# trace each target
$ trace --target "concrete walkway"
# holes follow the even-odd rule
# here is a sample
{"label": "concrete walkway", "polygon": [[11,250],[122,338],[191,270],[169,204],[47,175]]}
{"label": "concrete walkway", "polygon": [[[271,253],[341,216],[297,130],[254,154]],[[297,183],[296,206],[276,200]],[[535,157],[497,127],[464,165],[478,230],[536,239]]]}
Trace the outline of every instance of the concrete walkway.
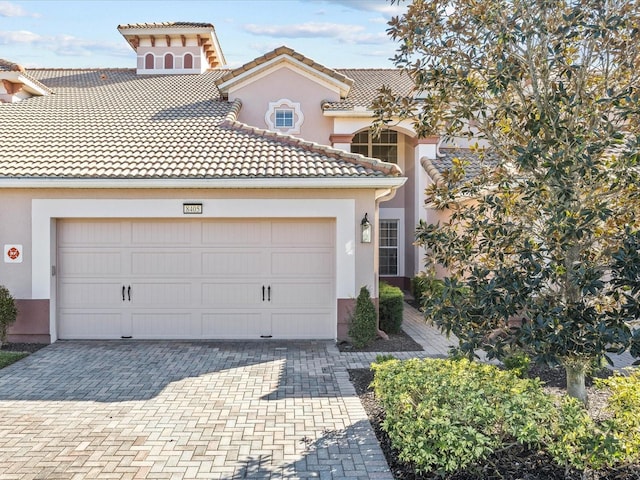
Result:
{"label": "concrete walkway", "polygon": [[[368,479],[393,479],[362,406],[348,378],[348,368],[368,367],[378,353],[340,353],[333,342],[293,342],[259,341],[253,342],[59,341],[0,371],[0,479],[60,480],[95,479],[265,479],[269,478]],[[452,342],[424,324],[419,313],[407,305],[404,328],[426,351],[394,353],[397,358],[445,356]]]}

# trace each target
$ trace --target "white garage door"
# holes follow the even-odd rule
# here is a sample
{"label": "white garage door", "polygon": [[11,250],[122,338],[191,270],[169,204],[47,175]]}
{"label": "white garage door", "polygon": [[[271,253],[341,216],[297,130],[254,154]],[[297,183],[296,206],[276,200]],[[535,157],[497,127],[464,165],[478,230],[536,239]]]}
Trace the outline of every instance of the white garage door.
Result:
{"label": "white garage door", "polygon": [[332,220],[243,219],[239,220],[64,220],[58,221],[58,319],[59,339],[104,339],[123,338],[152,339],[256,339],[263,337],[289,339],[334,339],[336,330],[335,257],[335,224]]}

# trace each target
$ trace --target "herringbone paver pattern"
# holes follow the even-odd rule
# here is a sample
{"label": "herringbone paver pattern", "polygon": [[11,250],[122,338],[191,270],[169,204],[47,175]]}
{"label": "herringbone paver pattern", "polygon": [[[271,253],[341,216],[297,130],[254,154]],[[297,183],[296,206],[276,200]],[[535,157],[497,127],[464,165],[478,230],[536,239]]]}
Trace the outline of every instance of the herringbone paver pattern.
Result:
{"label": "herringbone paver pattern", "polygon": [[[348,377],[347,368],[369,367],[377,353],[340,353],[332,342],[115,342],[58,342],[0,371],[0,480],[162,479],[268,479],[272,478],[319,479],[393,479],[360,401]],[[444,356],[457,339],[446,339],[422,321],[419,312],[406,305],[403,329],[424,347],[424,352],[395,352],[397,358]]]}
{"label": "herringbone paver pattern", "polygon": [[333,478],[392,478],[364,412],[331,342],[244,343],[206,342],[58,342],[0,372],[0,479],[104,479]]}

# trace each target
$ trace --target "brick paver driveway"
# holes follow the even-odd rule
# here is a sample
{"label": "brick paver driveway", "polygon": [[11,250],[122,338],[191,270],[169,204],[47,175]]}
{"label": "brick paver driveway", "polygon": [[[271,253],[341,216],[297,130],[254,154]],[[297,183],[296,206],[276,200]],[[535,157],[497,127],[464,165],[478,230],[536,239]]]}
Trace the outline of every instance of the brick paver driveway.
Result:
{"label": "brick paver driveway", "polygon": [[171,342],[58,342],[7,368],[0,371],[0,479],[86,479],[315,478],[392,478],[372,431],[332,342],[251,343]]}

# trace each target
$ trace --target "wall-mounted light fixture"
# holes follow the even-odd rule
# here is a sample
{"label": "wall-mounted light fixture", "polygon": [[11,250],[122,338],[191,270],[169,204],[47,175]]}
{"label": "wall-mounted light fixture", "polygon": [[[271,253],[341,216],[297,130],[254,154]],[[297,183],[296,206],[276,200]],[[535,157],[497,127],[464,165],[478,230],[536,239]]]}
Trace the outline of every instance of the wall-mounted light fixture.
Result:
{"label": "wall-mounted light fixture", "polygon": [[372,226],[368,219],[367,213],[366,212],[360,224],[361,228],[361,243],[371,243],[372,239]]}

